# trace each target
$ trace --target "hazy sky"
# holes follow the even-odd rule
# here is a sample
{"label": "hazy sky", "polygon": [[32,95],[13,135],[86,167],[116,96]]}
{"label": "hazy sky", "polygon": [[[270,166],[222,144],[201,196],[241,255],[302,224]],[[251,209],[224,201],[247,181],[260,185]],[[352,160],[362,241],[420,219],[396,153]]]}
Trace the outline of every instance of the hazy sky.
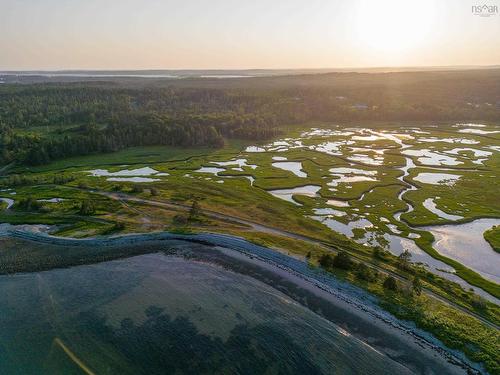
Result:
{"label": "hazy sky", "polygon": [[[0,0],[0,69],[164,69],[215,68],[221,69],[256,68],[313,68],[438,65],[487,65],[500,64],[500,14],[484,17],[472,14],[472,6],[483,2],[463,0],[171,0]],[[500,10],[500,0],[487,0],[486,4],[496,5]]]}

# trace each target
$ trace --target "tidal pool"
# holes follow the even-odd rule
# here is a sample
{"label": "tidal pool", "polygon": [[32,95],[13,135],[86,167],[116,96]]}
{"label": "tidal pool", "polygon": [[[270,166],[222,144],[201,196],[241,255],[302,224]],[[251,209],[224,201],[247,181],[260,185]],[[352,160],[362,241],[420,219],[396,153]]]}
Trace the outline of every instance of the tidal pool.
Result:
{"label": "tidal pool", "polygon": [[500,303],[498,299],[483,290],[468,283],[455,274],[454,268],[434,258],[418,247],[412,239],[418,238],[418,234],[412,233],[406,238],[396,235],[385,233],[382,236],[384,244],[374,232],[367,231],[362,239],[356,239],[356,242],[373,246],[380,246],[394,255],[398,256],[406,250],[411,254],[411,262],[423,265],[431,272],[444,278],[460,285],[466,290],[472,289],[475,293],[492,302],[498,304]]}
{"label": "tidal pool", "polygon": [[302,178],[306,178],[307,174],[302,170],[302,163],[300,162],[289,162],[279,161],[281,162],[276,162],[272,163],[272,166],[283,170],[289,171],[296,175],[297,176]]}
{"label": "tidal pool", "polygon": [[384,234],[384,238],[388,241],[387,249],[394,255],[398,256],[406,250],[410,252],[412,256],[411,261],[415,263],[420,263],[424,264],[428,266],[432,272],[436,273],[442,276],[443,272],[437,271],[438,270],[449,272],[454,272],[453,268],[440,261],[435,259],[429,255],[424,251],[417,246],[413,240],[395,235]]}
{"label": "tidal pool", "polygon": [[348,184],[357,182],[370,181],[378,181],[373,176],[377,175],[377,171],[369,171],[355,168],[341,167],[336,167],[329,170],[335,178],[330,182],[326,184],[332,188],[336,188],[340,183],[344,183]]}
{"label": "tidal pool", "polygon": [[338,142],[324,142],[318,145],[310,146],[309,147],[310,150],[312,150],[326,154],[331,155],[342,155],[342,151],[340,151],[340,147],[348,143],[349,142],[343,141],[339,141],[341,142],[336,141]]}
{"label": "tidal pool", "polygon": [[212,164],[215,164],[219,166],[237,166],[241,171],[242,169],[241,168],[246,166],[256,170],[257,166],[258,165],[249,164],[247,163],[247,159],[240,158],[240,159],[231,160],[223,162],[212,162]]}
{"label": "tidal pool", "polygon": [[271,152],[269,151],[282,152],[290,150],[288,149],[293,149],[300,148],[304,147],[300,138],[296,139],[292,138],[287,138],[278,140],[266,145],[260,146],[250,146],[246,147],[245,151],[250,153],[255,152]]}
{"label": "tidal pool", "polygon": [[297,205],[301,205],[293,199],[293,195],[302,195],[312,197],[316,197],[318,192],[321,188],[321,186],[313,185],[306,185],[298,187],[289,189],[284,189],[268,190],[269,193],[278,198],[288,201]]}
{"label": "tidal pool", "polygon": [[443,152],[455,155],[459,155],[461,153],[467,153],[469,152],[473,154],[475,158],[484,157],[488,157],[492,155],[492,152],[484,150],[472,148],[453,148],[455,149],[445,151]]}
{"label": "tidal pool", "polygon": [[423,202],[423,206],[427,209],[441,218],[451,220],[458,220],[463,219],[463,217],[458,215],[449,214],[437,208],[435,201],[434,203],[434,198],[428,198]]}
{"label": "tidal pool", "polygon": [[375,178],[366,176],[353,176],[337,175],[333,175],[339,177],[337,178],[332,180],[331,182],[327,183],[328,186],[333,187],[337,187],[340,183],[344,183],[348,184],[358,182],[377,181]]}
{"label": "tidal pool", "polygon": [[408,147],[403,143],[402,138],[408,139],[412,139],[414,138],[410,135],[406,134],[390,133],[385,131],[380,132],[370,129],[365,129],[365,131],[369,133],[378,137],[378,139],[385,139],[390,140],[398,144],[402,147]]}
{"label": "tidal pool", "polygon": [[[369,171],[355,168],[339,167],[331,168],[330,171],[335,178],[327,184],[329,187],[336,188],[340,183],[344,183],[348,184],[357,182],[372,181],[377,181],[377,179],[371,176],[377,175],[377,171]],[[334,188],[330,190],[335,190]]]}
{"label": "tidal pool", "polygon": [[360,153],[358,152],[365,153],[374,153],[378,155],[384,155],[385,151],[387,151],[387,149],[377,149],[373,148],[357,147],[349,147],[350,150],[354,153]]}
{"label": "tidal pool", "polygon": [[398,229],[398,227],[394,224],[389,223],[385,225],[390,229],[392,233],[398,234],[402,233],[402,231]]}
{"label": "tidal pool", "polygon": [[483,128],[488,126],[484,124],[470,123],[458,123],[453,126],[454,127],[478,127]]}
{"label": "tidal pool", "polygon": [[160,172],[152,168],[148,167],[139,168],[130,170],[126,169],[115,172],[110,172],[104,169],[100,169],[90,170],[91,176],[97,177],[108,176],[147,176],[154,175]]}
{"label": "tidal pool", "polygon": [[253,278],[229,271],[220,266],[157,254],[151,254],[116,261],[37,273],[0,276],[0,340],[7,351],[0,357],[0,373],[12,375],[77,374],[81,373],[94,374],[263,373],[272,368],[276,373],[297,374],[361,374],[407,374],[409,370],[333,323],[312,312],[279,291]]}
{"label": "tidal pool", "polygon": [[132,182],[139,183],[150,182],[159,181],[161,180],[156,178],[140,177],[111,177],[106,179],[107,181],[122,182]]}
{"label": "tidal pool", "polygon": [[369,171],[355,168],[341,167],[337,167],[335,168],[331,168],[329,171],[335,174],[353,174],[362,175],[373,176],[377,174],[377,171]]}
{"label": "tidal pool", "polygon": [[267,151],[264,148],[256,146],[248,146],[245,150],[245,152],[254,153],[259,153]]}
{"label": "tidal pool", "polygon": [[269,151],[276,151],[280,152],[289,150],[290,149],[299,148],[303,147],[302,141],[299,139],[287,138],[285,139],[276,141],[271,144],[266,146],[268,152]]}
{"label": "tidal pool", "polygon": [[493,153],[489,151],[479,149],[471,148],[453,148],[455,149],[444,151],[444,152],[449,154],[458,155],[465,154],[466,158],[469,154],[473,154],[474,159],[470,159],[472,163],[482,165]]}
{"label": "tidal pool", "polygon": [[376,156],[373,158],[367,155],[361,154],[352,154],[354,155],[348,157],[347,159],[351,161],[357,162],[365,164],[378,166],[383,164],[384,158],[381,156]]}
{"label": "tidal pool", "polygon": [[324,216],[314,215],[316,216],[311,216],[311,218],[320,222],[329,228],[337,232],[341,233],[350,238],[354,236],[353,229],[356,228],[364,228],[371,227],[373,224],[368,220],[364,218],[359,219],[354,221],[351,221],[347,224],[345,224],[332,218],[328,216]]}
{"label": "tidal pool", "polygon": [[479,129],[467,128],[465,129],[460,129],[459,132],[461,133],[465,133],[482,135],[489,134],[500,133],[500,131],[490,131]]}
{"label": "tidal pool", "polygon": [[6,209],[10,209],[13,205],[15,203],[13,199],[7,198],[0,198],[0,201],[2,201],[6,203],[7,205]]}
{"label": "tidal pool", "polygon": [[351,139],[357,141],[375,141],[384,139],[384,137],[377,135],[371,134],[373,135],[361,136],[356,135],[351,138]]}
{"label": "tidal pool", "polygon": [[424,172],[426,173],[419,173],[413,180],[427,184],[438,185],[442,184],[447,185],[453,185],[461,177],[460,175],[445,173],[430,173]]}
{"label": "tidal pool", "polygon": [[352,141],[332,141],[328,142],[324,142],[320,144],[316,145],[309,146],[309,149],[319,152],[331,155],[338,155],[336,156],[342,155],[341,147],[345,145],[354,144],[354,142]]}
{"label": "tidal pool", "polygon": [[347,213],[346,212],[330,208],[315,208],[313,210],[316,215],[329,215],[333,216],[340,217],[347,215]]}
{"label": "tidal pool", "polygon": [[459,165],[464,163],[453,157],[435,152],[428,149],[422,149],[420,150],[403,150],[401,153],[408,156],[413,156],[418,157],[418,161],[423,165],[450,166],[454,166]]}
{"label": "tidal pool", "polygon": [[199,173],[208,173],[216,175],[220,172],[225,171],[225,169],[224,168],[212,167],[202,167],[197,170],[193,171]]}
{"label": "tidal pool", "polygon": [[329,205],[335,206],[338,207],[349,207],[349,202],[347,201],[333,199],[329,199],[326,203]]}
{"label": "tidal pool", "polygon": [[467,144],[471,145],[480,143],[479,141],[465,138],[447,138],[427,137],[423,137],[418,139],[419,142],[434,143],[438,142],[449,143],[454,143]]}
{"label": "tidal pool", "polygon": [[300,135],[303,137],[310,137],[317,136],[321,137],[340,136],[350,136],[356,133],[349,131],[345,131],[329,129],[316,128],[312,128],[310,131],[304,132]]}
{"label": "tidal pool", "polygon": [[481,274],[484,277],[497,283],[500,283],[500,254],[495,252],[484,238],[483,233],[492,226],[500,224],[500,219],[479,219],[468,223],[430,226],[421,229],[431,232],[435,239],[433,247],[441,254],[446,256],[459,262]]}

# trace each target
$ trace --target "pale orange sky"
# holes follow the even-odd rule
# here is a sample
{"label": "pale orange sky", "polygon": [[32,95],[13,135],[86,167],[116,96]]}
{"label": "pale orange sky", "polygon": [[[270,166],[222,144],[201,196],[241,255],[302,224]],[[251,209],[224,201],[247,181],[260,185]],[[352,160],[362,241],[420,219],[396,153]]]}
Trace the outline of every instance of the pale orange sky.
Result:
{"label": "pale orange sky", "polygon": [[[494,12],[489,18],[472,14],[472,8],[477,2],[465,0],[257,0],[249,1],[221,0],[1,0],[0,25],[0,70],[37,69],[228,69],[263,68],[313,68],[401,66],[476,65],[500,65],[500,14]],[[500,0],[486,2],[500,8]]]}

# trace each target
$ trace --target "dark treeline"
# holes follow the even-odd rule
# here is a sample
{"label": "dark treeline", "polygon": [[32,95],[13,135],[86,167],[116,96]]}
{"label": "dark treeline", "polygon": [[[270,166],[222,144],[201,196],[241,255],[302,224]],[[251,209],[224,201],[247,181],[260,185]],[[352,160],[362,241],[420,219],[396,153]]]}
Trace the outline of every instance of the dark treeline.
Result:
{"label": "dark treeline", "polygon": [[462,72],[371,74],[336,74],[232,80],[217,81],[191,80],[163,83],[156,81],[149,85],[114,82],[49,83],[33,85],[0,85],[0,165],[15,162],[34,165],[65,157],[93,153],[115,151],[133,146],[160,145],[187,147],[222,147],[225,138],[265,140],[278,135],[280,126],[311,121],[341,122],[348,121],[500,121],[500,71]]}
{"label": "dark treeline", "polygon": [[25,87],[21,90],[15,88],[10,91],[0,93],[0,163],[5,164],[13,161],[31,165],[43,164],[55,159],[71,156],[102,152],[111,152],[133,146],[164,145],[186,147],[220,147],[224,145],[224,138],[238,138],[256,140],[265,140],[278,134],[276,117],[271,113],[253,112],[243,109],[234,110],[235,106],[229,98],[226,104],[219,92],[203,94],[197,90],[182,91],[179,95],[170,90],[149,90],[143,91],[87,88],[49,87]]}

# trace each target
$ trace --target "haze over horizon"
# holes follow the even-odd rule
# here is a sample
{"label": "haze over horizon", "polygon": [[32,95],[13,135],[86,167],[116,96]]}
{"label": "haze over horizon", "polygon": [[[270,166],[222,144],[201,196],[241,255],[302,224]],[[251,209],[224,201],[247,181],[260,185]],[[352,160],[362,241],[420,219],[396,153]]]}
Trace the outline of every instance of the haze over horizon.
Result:
{"label": "haze over horizon", "polygon": [[[489,66],[500,63],[500,15],[496,12],[487,17],[474,14],[471,9],[476,3],[468,0],[378,1],[356,0],[352,1],[314,0],[306,2],[298,0],[278,0],[270,4],[263,0],[236,5],[228,0],[203,1],[117,0],[70,0],[24,1],[4,0],[0,17],[0,70],[90,70],[223,69],[351,69],[387,67]],[[487,4],[500,7],[500,0],[494,0]]]}
{"label": "haze over horizon", "polygon": [[28,74],[45,73],[49,74],[82,73],[100,73],[104,74],[108,73],[118,75],[121,73],[145,73],[153,74],[163,72],[187,72],[195,74],[197,73],[222,72],[239,72],[244,73],[261,72],[265,75],[268,72],[284,72],[284,74],[291,72],[299,72],[299,74],[311,72],[312,73],[357,72],[372,72],[421,71],[432,71],[455,70],[496,69],[500,68],[500,64],[492,65],[451,65],[429,66],[425,65],[415,66],[370,66],[348,67],[335,67],[303,68],[299,67],[295,68],[226,68],[179,68],[175,69],[167,68],[133,68],[129,69],[125,68],[68,68],[46,69],[0,69],[0,73],[7,74],[15,74],[21,72]]}

